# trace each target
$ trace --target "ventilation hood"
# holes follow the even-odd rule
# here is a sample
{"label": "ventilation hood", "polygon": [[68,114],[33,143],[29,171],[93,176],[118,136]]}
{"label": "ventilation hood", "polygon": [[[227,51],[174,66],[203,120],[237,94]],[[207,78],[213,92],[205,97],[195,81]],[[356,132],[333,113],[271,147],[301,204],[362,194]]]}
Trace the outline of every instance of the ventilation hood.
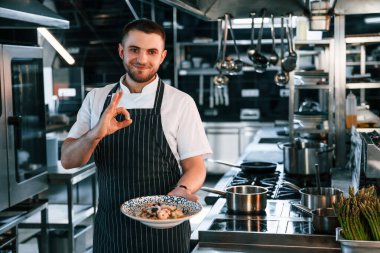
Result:
{"label": "ventilation hood", "polygon": [[254,0],[162,0],[160,1],[189,13],[205,20],[214,21],[221,17],[223,17],[225,13],[231,14],[233,18],[247,18],[252,11],[257,13],[264,8],[270,13],[276,16],[286,15],[290,13],[297,16],[309,15],[309,0],[282,0],[278,1],[258,0],[252,1]]}
{"label": "ventilation hood", "polygon": [[38,0],[0,0],[0,28],[30,28],[43,27],[54,28],[69,29],[69,21],[64,19],[53,11],[39,2]]}
{"label": "ventilation hood", "polygon": [[[231,14],[233,18],[247,18],[252,11],[257,13],[264,8],[268,11],[266,12],[277,16],[286,15],[290,13],[296,16],[310,16],[310,3],[317,0],[160,0],[160,1],[205,20],[214,21],[221,17],[223,17],[225,13]],[[365,14],[380,13],[380,0],[323,0],[329,3],[332,8],[329,12],[331,14],[345,15],[356,14]]]}

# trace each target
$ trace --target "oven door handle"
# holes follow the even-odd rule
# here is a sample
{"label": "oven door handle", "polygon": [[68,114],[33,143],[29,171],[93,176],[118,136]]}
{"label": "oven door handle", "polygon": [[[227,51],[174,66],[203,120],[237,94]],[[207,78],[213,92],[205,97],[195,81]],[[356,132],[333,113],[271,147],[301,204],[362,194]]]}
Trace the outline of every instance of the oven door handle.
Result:
{"label": "oven door handle", "polygon": [[17,149],[21,149],[22,143],[22,116],[18,115],[20,116],[9,116],[8,119],[8,124],[14,126],[15,134],[15,148]]}

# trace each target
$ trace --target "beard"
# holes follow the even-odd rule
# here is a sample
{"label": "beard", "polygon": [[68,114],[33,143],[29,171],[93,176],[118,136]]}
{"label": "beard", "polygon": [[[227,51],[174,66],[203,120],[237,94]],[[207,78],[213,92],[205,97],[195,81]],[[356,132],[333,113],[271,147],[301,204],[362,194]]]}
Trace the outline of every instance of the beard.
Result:
{"label": "beard", "polygon": [[158,70],[152,69],[147,73],[142,75],[143,71],[137,70],[127,64],[124,64],[126,71],[126,72],[130,78],[134,81],[138,83],[144,83],[149,81],[153,79],[155,76]]}

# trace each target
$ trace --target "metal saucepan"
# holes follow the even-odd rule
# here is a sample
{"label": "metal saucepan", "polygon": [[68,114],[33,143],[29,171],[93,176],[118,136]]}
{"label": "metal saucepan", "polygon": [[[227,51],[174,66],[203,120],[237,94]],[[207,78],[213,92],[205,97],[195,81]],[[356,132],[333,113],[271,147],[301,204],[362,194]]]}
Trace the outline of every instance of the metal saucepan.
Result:
{"label": "metal saucepan", "polygon": [[225,191],[221,191],[213,188],[206,187],[202,187],[201,190],[212,193],[214,193],[226,198],[227,205],[227,209],[233,212],[240,213],[252,213],[261,211],[265,210],[267,202],[267,195],[268,189],[258,186],[244,185],[242,186],[234,186],[228,187]]}
{"label": "metal saucepan", "polygon": [[300,204],[305,206],[311,209],[323,208],[327,208],[332,207],[333,203],[337,202],[343,193],[340,189],[328,187],[321,187],[319,193],[317,187],[309,187],[301,188],[287,181],[283,181],[283,184],[288,186],[296,190],[298,190],[301,195],[301,199]]}
{"label": "metal saucepan", "polygon": [[336,214],[334,210],[334,208],[319,208],[312,210],[308,208],[305,206],[297,204],[293,204],[293,206],[311,215],[312,217],[312,222],[315,232],[318,233],[328,234],[332,235],[336,233],[336,227],[339,227],[339,221]]}
{"label": "metal saucepan", "polygon": [[207,159],[207,161],[232,167],[240,168],[243,172],[248,173],[270,173],[275,171],[277,167],[277,163],[267,162],[256,161],[248,162],[244,162],[239,165],[237,165],[222,161],[219,160]]}

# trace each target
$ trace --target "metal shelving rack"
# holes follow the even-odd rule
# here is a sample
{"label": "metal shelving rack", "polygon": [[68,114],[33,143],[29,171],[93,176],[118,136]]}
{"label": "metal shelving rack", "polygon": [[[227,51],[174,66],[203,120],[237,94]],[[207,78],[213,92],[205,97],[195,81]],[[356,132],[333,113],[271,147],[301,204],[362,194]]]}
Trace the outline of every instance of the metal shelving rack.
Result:
{"label": "metal shelving rack", "polygon": [[[354,8],[346,10],[345,15],[335,15],[334,28],[335,50],[335,96],[336,106],[335,115],[336,137],[336,155],[337,159],[336,166],[341,169],[345,167],[346,155],[346,137],[347,139],[345,124],[345,107],[346,89],[360,89],[360,101],[364,103],[365,97],[365,89],[376,89],[380,88],[380,83],[367,83],[363,82],[355,83],[346,83],[346,66],[359,65],[360,67],[360,74],[365,74],[366,66],[376,63],[374,62],[366,62],[366,56],[365,48],[366,44],[375,43],[380,43],[380,33],[376,36],[364,36],[346,37],[345,30],[345,20],[347,14],[368,13],[372,13],[376,8],[380,8],[379,2],[373,3],[371,4],[366,4],[360,7],[361,9]],[[352,53],[351,50],[347,50],[347,44],[356,44],[360,45],[360,50],[357,51],[360,53],[360,62],[356,63],[348,62],[346,58],[347,53]]]}
{"label": "metal shelving rack", "polygon": [[[295,45],[296,47],[308,45],[311,46],[316,46],[324,48],[325,52],[324,56],[328,59],[325,59],[326,66],[323,66],[324,70],[328,71],[329,75],[328,80],[329,80],[328,85],[295,85],[294,80],[294,72],[290,72],[289,91],[289,136],[291,140],[295,138],[296,134],[307,133],[316,134],[320,133],[324,133],[328,134],[328,141],[330,145],[334,143],[335,139],[334,134],[335,129],[334,118],[334,108],[335,110],[334,100],[334,39],[325,39],[321,40],[315,41],[310,40],[306,41],[295,41]],[[327,110],[328,116],[328,129],[301,128],[295,129],[294,126],[294,113],[296,109],[299,105],[299,92],[302,90],[309,90],[328,91],[328,106]]]}
{"label": "metal shelving rack", "polygon": [[[56,167],[49,167],[49,175],[48,173],[49,184],[57,184],[66,186],[67,194],[67,203],[59,204],[49,203],[48,207],[49,215],[47,225],[48,229],[60,229],[68,232],[68,248],[69,252],[75,252],[75,240],[80,235],[90,229],[92,225],[82,226],[77,233],[80,224],[85,220],[90,217],[94,220],[97,206],[96,171],[96,167],[93,162],[82,167],[68,170],[64,169],[59,161]],[[92,203],[88,204],[74,203],[73,191],[75,186],[87,178],[91,178],[92,188]],[[34,228],[40,226],[40,217],[35,215],[26,220],[22,225],[23,228]]]}

